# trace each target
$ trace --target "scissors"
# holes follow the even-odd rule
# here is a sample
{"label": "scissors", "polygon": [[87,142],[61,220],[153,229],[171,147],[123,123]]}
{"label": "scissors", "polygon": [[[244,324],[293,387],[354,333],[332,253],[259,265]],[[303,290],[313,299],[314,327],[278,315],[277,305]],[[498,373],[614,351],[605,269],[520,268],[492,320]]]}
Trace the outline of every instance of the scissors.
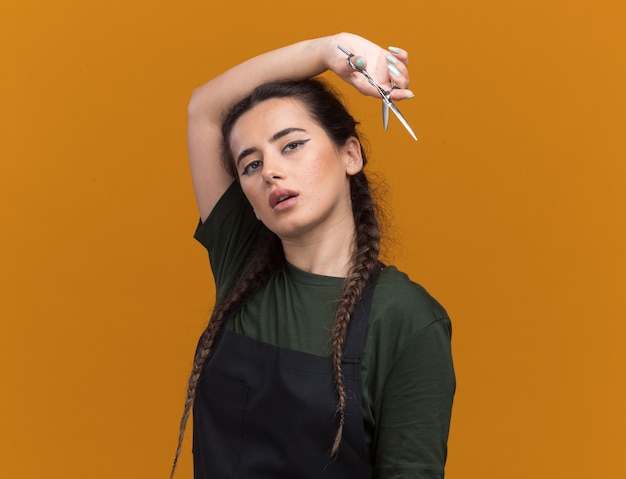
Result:
{"label": "scissors", "polygon": [[383,122],[384,130],[387,130],[389,114],[390,108],[407,130],[414,140],[418,140],[416,136],[406,120],[396,106],[392,103],[391,96],[391,91],[397,87],[393,82],[391,88],[387,91],[383,89],[380,85],[375,82],[366,69],[357,67],[352,61],[352,59],[355,55],[343,46],[339,45],[337,46],[342,52],[348,56],[347,61],[348,64],[352,69],[361,73],[365,76],[368,82],[375,87],[381,96],[383,103],[382,107],[383,117]]}

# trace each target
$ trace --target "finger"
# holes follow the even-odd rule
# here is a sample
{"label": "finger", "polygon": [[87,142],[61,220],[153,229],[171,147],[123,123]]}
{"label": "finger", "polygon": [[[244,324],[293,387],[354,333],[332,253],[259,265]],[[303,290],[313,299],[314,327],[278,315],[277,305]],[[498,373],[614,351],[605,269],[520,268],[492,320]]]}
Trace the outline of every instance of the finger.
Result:
{"label": "finger", "polygon": [[397,59],[405,65],[409,66],[408,65],[409,60],[407,51],[397,47],[393,46],[389,46],[388,49],[391,54]]}
{"label": "finger", "polygon": [[387,60],[387,67],[390,73],[390,77],[393,82],[397,87],[407,89],[409,84],[409,77],[407,68],[404,64],[396,60],[395,63],[389,60],[389,57]]}
{"label": "finger", "polygon": [[391,99],[394,101],[399,101],[412,98],[415,96],[414,94],[411,90],[407,89],[393,89],[391,92]]}
{"label": "finger", "polygon": [[363,57],[359,56],[355,56],[351,61],[357,68],[362,70],[366,68],[367,66],[367,60]]}

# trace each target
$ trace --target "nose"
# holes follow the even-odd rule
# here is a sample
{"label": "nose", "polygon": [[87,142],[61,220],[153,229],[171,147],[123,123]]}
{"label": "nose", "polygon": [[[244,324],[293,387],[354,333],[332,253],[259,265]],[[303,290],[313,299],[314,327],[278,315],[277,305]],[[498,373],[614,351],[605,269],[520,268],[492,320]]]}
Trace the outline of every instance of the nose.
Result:
{"label": "nose", "polygon": [[266,154],[263,159],[262,174],[263,177],[266,182],[271,183],[275,181],[280,179],[284,179],[286,174],[284,166],[284,162],[276,155],[268,155]]}

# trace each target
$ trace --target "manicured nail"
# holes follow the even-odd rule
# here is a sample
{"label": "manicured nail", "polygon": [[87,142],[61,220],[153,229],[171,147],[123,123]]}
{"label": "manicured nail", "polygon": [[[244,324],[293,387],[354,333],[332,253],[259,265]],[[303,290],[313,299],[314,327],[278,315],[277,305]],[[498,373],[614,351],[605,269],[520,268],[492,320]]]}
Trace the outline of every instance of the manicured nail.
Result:
{"label": "manicured nail", "polygon": [[357,58],[355,61],[355,66],[359,68],[363,68],[365,65],[365,59],[363,58]]}
{"label": "manicured nail", "polygon": [[398,48],[393,46],[389,46],[388,49],[390,51],[393,53],[397,53],[395,54],[401,53],[401,50]]}
{"label": "manicured nail", "polygon": [[395,76],[399,76],[400,74],[400,73],[395,67],[391,65],[387,65],[390,72]]}
{"label": "manicured nail", "polygon": [[398,60],[394,57],[392,55],[386,54],[385,56],[386,60],[392,64],[397,64]]}
{"label": "manicured nail", "polygon": [[407,99],[411,99],[415,97],[415,96],[416,95],[412,94],[404,98]]}

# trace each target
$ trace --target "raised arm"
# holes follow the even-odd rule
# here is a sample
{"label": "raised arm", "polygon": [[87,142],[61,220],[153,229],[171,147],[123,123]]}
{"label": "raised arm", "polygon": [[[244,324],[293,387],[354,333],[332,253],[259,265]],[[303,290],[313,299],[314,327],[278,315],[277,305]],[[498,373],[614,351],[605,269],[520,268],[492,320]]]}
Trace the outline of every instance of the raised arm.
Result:
{"label": "raised arm", "polygon": [[[392,74],[387,66],[392,63],[398,74],[392,76],[398,86],[408,86],[408,74],[406,68],[408,57],[405,51],[390,52],[359,36],[346,33],[304,41],[259,55],[230,69],[193,91],[188,110],[188,147],[192,179],[199,211],[202,221],[206,219],[219,199],[234,179],[223,168],[221,162],[221,123],[225,112],[259,85],[275,80],[296,80],[310,78],[330,69],[364,94],[379,97],[378,93],[361,74],[351,69],[346,61],[347,56],[336,47],[341,44],[365,60],[370,74],[382,85],[390,86]],[[410,90],[393,90],[393,99],[399,100],[412,96]],[[397,62],[389,61],[389,56],[395,58]]]}

